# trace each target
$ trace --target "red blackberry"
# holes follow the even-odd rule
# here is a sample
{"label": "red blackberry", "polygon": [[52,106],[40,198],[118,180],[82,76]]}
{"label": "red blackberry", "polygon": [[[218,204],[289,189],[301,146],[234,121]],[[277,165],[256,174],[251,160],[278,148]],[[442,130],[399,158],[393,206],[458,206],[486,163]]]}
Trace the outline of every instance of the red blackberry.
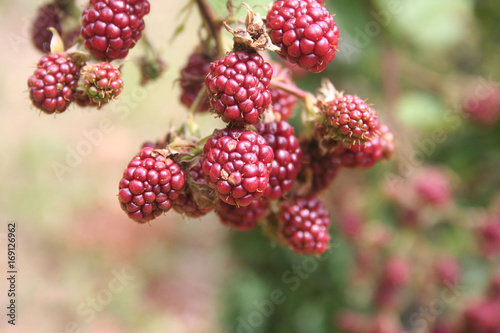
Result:
{"label": "red blackberry", "polygon": [[150,147],[146,147],[141,150],[139,154],[133,158],[124,172],[119,184],[119,199],[122,209],[127,213],[129,217],[137,222],[142,223],[152,220],[171,208],[173,200],[177,199],[180,192],[184,189],[186,178],[186,174],[176,163],[162,155]]}
{"label": "red blackberry", "polygon": [[383,154],[383,158],[387,159],[391,158],[394,152],[395,147],[394,146],[394,136],[390,130],[389,127],[383,124],[380,124],[379,133],[380,131],[379,137],[380,135],[380,142],[382,149]]}
{"label": "red blackberry", "polygon": [[150,3],[146,0],[90,0],[89,6],[85,8],[82,14],[82,23],[81,34],[85,41],[83,45],[97,58],[103,60],[121,59],[126,57],[130,49],[134,47],[142,35],[142,31],[145,26],[143,18],[150,10]]}
{"label": "red blackberry", "polygon": [[377,114],[375,110],[367,105],[365,101],[356,96],[350,95],[344,95],[337,98],[327,104],[321,112],[324,117],[323,122],[318,126],[324,126],[328,137],[335,140],[343,143],[348,146],[352,144],[362,144],[369,141],[376,134],[379,127],[379,123]]}
{"label": "red blackberry", "polygon": [[267,15],[267,27],[270,31],[269,34],[273,43],[282,49],[277,53],[284,58],[312,72],[318,73],[324,70],[327,64],[334,59],[338,44],[339,34],[339,30],[333,17],[324,6],[315,0],[286,0],[275,2]]}
{"label": "red blackberry", "polygon": [[348,148],[341,144],[338,145],[336,149],[336,154],[340,160],[341,166],[348,168],[368,168],[373,167],[376,162],[382,158],[384,153],[380,137],[376,136],[369,141],[363,144],[359,144],[353,145]]}
{"label": "red blackberry", "polygon": [[436,260],[435,267],[436,275],[440,283],[445,283],[453,285],[456,285],[459,281],[461,274],[461,269],[460,265],[455,258],[451,257],[444,257]]}
{"label": "red blackberry", "polygon": [[[286,121],[292,117],[294,112],[297,101],[297,97],[288,93],[283,90],[271,87],[270,89],[272,104],[272,109],[274,113],[280,115],[280,117],[276,119]],[[270,62],[273,69],[273,80],[278,80],[282,81],[288,85],[295,86],[295,84],[290,76],[290,72],[282,67],[282,66],[275,62]]]}
{"label": "red blackberry", "polygon": [[298,179],[303,183],[310,187],[307,193],[315,193],[324,190],[330,186],[336,177],[341,167],[341,162],[335,151],[326,151],[320,147],[319,142],[314,139],[301,140],[301,147],[303,154],[303,167]]}
{"label": "red blackberry", "polygon": [[500,331],[500,318],[498,315],[500,312],[500,303],[496,300],[485,300],[472,305],[467,308],[464,314],[464,324],[463,333],[467,333],[471,332],[478,333],[494,333]]}
{"label": "red blackberry", "polygon": [[[194,53],[191,54],[185,67],[181,70],[180,77],[180,84],[182,92],[180,99],[182,104],[189,108],[190,108],[198,96],[203,87],[204,82],[209,70],[212,59],[197,48]],[[209,110],[210,106],[208,95],[206,93],[198,103],[198,106],[195,111],[197,112],[201,112]]]}
{"label": "red blackberry", "polygon": [[286,201],[281,203],[280,210],[281,234],[289,246],[295,253],[308,255],[312,254],[319,255],[326,251],[330,238],[328,231],[330,225],[329,214],[319,199],[313,195],[308,197],[299,197],[290,202]]}
{"label": "red blackberry", "polygon": [[268,184],[264,192],[265,196],[270,199],[277,199],[292,189],[295,180],[302,167],[302,152],[298,140],[294,134],[294,129],[291,125],[284,121],[265,123],[258,123],[254,125],[258,133],[266,139],[267,143],[273,150],[274,154],[274,158]]}
{"label": "red blackberry", "polygon": [[491,217],[487,219],[485,223],[479,228],[479,244],[481,249],[485,256],[490,257],[494,257],[500,255],[500,218]]}
{"label": "red blackberry", "polygon": [[382,275],[381,284],[390,286],[394,288],[399,288],[403,286],[408,283],[411,277],[411,268],[409,262],[401,258],[397,257],[392,257],[387,260],[384,266]]}
{"label": "red blackberry", "polygon": [[270,83],[273,72],[272,67],[257,53],[250,53],[243,51],[232,52],[210,65],[209,72],[205,80],[205,84],[208,92],[211,106],[221,116],[224,121],[242,125],[249,124],[254,124],[258,121],[260,116],[271,103],[271,95],[269,91]]}
{"label": "red blackberry", "polygon": [[188,181],[184,190],[181,191],[178,198],[173,203],[173,209],[179,213],[184,214],[190,217],[200,217],[213,210],[215,206],[212,199],[205,190],[208,186],[203,174],[201,166],[201,161],[189,169],[188,174]]}
{"label": "red blackberry", "polygon": [[433,205],[440,206],[448,204],[452,199],[452,190],[450,181],[445,173],[441,170],[437,168],[425,168],[418,172],[415,177],[415,189],[420,198],[425,202]]}
{"label": "red blackberry", "polygon": [[268,184],[274,157],[273,151],[264,138],[255,132],[236,128],[216,131],[204,146],[204,156],[202,160],[202,166],[204,174],[209,186],[214,189],[221,200],[231,205],[246,206],[262,195]]}
{"label": "red blackberry", "polygon": [[28,80],[28,84],[30,95],[33,105],[48,114],[64,112],[70,103],[78,81],[79,66],[71,60],[69,55],[64,53],[57,53],[45,56],[41,58],[33,75]]}
{"label": "red blackberry", "polygon": [[269,211],[269,201],[261,199],[254,199],[248,206],[239,206],[230,205],[221,200],[219,203],[219,208],[216,212],[222,224],[233,228],[240,231],[247,231],[255,228],[259,222]]}
{"label": "red blackberry", "polygon": [[472,119],[474,121],[482,125],[492,125],[496,123],[500,117],[500,88],[498,84],[487,84],[489,85],[476,87],[466,98],[463,104],[463,109]]}
{"label": "red blackberry", "polygon": [[122,92],[124,83],[121,77],[121,71],[109,63],[97,63],[93,64],[87,65],[81,69],[79,82],[78,85],[78,89],[85,92],[93,103],[100,105],[108,102],[117,96]]}
{"label": "red blackberry", "polygon": [[61,33],[61,20],[59,14],[58,6],[54,4],[48,4],[39,8],[37,15],[32,25],[31,29],[31,33],[32,39],[36,47],[41,51],[45,53],[50,52],[50,44],[52,37],[52,32],[47,29],[52,26],[60,35]]}

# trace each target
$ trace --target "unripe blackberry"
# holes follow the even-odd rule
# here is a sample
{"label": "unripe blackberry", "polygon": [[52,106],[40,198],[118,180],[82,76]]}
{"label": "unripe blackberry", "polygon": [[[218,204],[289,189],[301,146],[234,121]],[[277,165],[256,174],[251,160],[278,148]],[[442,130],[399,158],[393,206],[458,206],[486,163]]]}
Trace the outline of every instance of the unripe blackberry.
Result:
{"label": "unripe blackberry", "polygon": [[253,200],[248,206],[239,206],[230,205],[221,200],[219,203],[219,208],[216,212],[222,224],[240,231],[247,231],[255,228],[263,217],[269,212],[269,202],[266,200],[261,198]]}
{"label": "unripe blackberry", "polygon": [[124,83],[121,77],[121,73],[119,69],[114,67],[111,63],[98,63],[86,65],[81,69],[79,81],[78,85],[78,89],[86,93],[92,102],[98,105],[106,103],[118,96],[122,92]]}
{"label": "unripe blackberry", "polygon": [[335,151],[326,151],[320,147],[319,142],[314,139],[301,139],[301,147],[303,154],[303,167],[298,179],[302,182],[310,186],[308,193],[316,193],[325,190],[332,184],[338,173],[341,166],[341,162]]}
{"label": "unripe blackberry", "polygon": [[[203,53],[203,50],[196,49],[190,56],[187,63],[181,71],[180,76],[180,84],[182,92],[180,99],[181,103],[187,107],[190,108],[195,101],[201,91],[204,87],[205,78],[209,72],[210,65],[212,60],[209,56]],[[209,111],[210,106],[208,94],[205,94],[199,102],[195,111],[198,112]]]}
{"label": "unripe blackberry", "polygon": [[258,123],[254,125],[258,133],[265,138],[269,146],[273,149],[274,155],[272,170],[270,174],[269,182],[263,195],[270,199],[277,199],[291,190],[295,180],[302,167],[302,151],[300,147],[298,139],[294,135],[294,129],[291,125],[284,121],[265,123]]}
{"label": "unripe blackberry", "polygon": [[50,52],[50,44],[52,37],[52,32],[48,28],[52,27],[61,35],[61,25],[59,13],[58,6],[54,4],[47,4],[39,8],[37,15],[32,25],[31,30],[31,36],[34,43],[37,48],[41,51],[45,53]]}
{"label": "unripe blackberry", "polygon": [[150,3],[146,0],[90,0],[89,6],[85,8],[82,14],[82,23],[81,34],[85,41],[83,45],[97,58],[103,60],[109,60],[125,58],[131,48],[133,48],[142,35],[142,31],[145,26],[143,18],[150,10]]}
{"label": "unripe blackberry", "polygon": [[273,43],[280,48],[278,54],[289,61],[298,65],[312,72],[318,73],[324,70],[327,64],[334,59],[338,44],[339,34],[338,28],[333,17],[324,6],[315,0],[284,0],[275,2],[267,15],[267,28],[270,30],[269,34]]}
{"label": "unripe blackberry", "polygon": [[33,75],[28,80],[28,84],[30,95],[33,105],[48,114],[64,112],[70,103],[78,81],[79,66],[75,62],[71,60],[69,55],[64,53],[56,53],[45,56],[41,58]]}
{"label": "unripe blackberry", "polygon": [[330,238],[328,231],[330,225],[329,214],[320,200],[313,195],[308,197],[298,197],[290,202],[284,200],[280,206],[280,221],[281,227],[280,231],[285,241],[293,252],[300,254],[311,255],[320,255],[326,251]]}
{"label": "unripe blackberry", "polygon": [[348,148],[341,144],[338,145],[336,149],[336,154],[340,161],[342,166],[348,168],[368,168],[373,167],[378,160],[383,157],[384,152],[381,143],[380,137],[376,136],[369,141],[363,144],[352,145]]}
{"label": "unripe blackberry", "polygon": [[216,131],[204,146],[204,156],[202,160],[203,173],[210,187],[215,190],[219,198],[228,204],[240,206],[247,206],[255,199],[261,197],[268,184],[274,157],[273,151],[264,138],[255,132],[237,128],[229,128]]}
{"label": "unripe blackberry", "polygon": [[379,128],[379,123],[377,114],[374,109],[367,105],[365,101],[354,95],[343,95],[326,104],[321,111],[323,118],[323,122],[319,125],[325,127],[326,132],[325,135],[329,138],[341,142],[347,146],[353,144],[357,145],[367,143],[370,139],[376,135]]}
{"label": "unripe blackberry", "polygon": [[163,213],[169,211],[172,206],[173,201],[178,198],[180,191],[184,190],[186,179],[186,173],[175,162],[159,153],[149,146],[141,149],[140,153],[133,158],[124,172],[119,184],[119,199],[121,207],[128,215],[132,219],[139,223],[144,223],[154,219]]}
{"label": "unripe blackberry", "polygon": [[271,95],[269,90],[271,78],[273,74],[272,67],[257,53],[250,53],[243,51],[234,51],[210,65],[209,72],[205,80],[211,106],[217,114],[221,116],[224,121],[240,125],[254,124],[258,121],[260,116],[271,103]]}
{"label": "unripe blackberry", "polygon": [[[271,87],[270,89],[272,104],[272,109],[275,114],[279,114],[278,120],[286,121],[292,117],[296,106],[297,101],[297,97],[283,90],[277,88]],[[275,62],[270,62],[273,69],[273,80],[278,80],[282,81],[288,85],[295,86],[295,84],[292,79],[289,71],[285,69],[279,64]]]}

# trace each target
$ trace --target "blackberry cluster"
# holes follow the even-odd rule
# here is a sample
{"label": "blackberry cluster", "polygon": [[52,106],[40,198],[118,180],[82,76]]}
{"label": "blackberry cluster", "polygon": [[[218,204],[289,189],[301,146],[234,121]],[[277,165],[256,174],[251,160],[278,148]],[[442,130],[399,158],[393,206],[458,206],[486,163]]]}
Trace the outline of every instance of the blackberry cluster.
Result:
{"label": "blackberry cluster", "polygon": [[[245,27],[227,28],[233,35],[233,48],[226,53],[221,39],[222,21],[214,21],[208,4],[195,2],[199,6],[204,17],[207,34],[200,33],[201,41],[180,72],[181,103],[192,111],[180,128],[173,129],[162,139],[156,142],[146,142],[127,166],[120,181],[118,198],[121,208],[136,222],[145,224],[171,209],[184,216],[196,219],[214,210],[223,225],[242,231],[252,229],[262,223],[274,239],[300,254],[319,255],[328,249],[330,220],[328,211],[316,195],[330,186],[341,167],[371,167],[378,159],[389,158],[394,149],[394,138],[386,126],[379,124],[375,110],[356,96],[335,94],[335,98],[317,97],[300,89],[293,81],[291,73],[285,67],[321,73],[334,58],[338,47],[339,31],[334,19],[321,0],[280,0],[273,3],[265,21],[248,6]],[[90,0],[81,15],[81,28],[67,30],[64,15],[73,11],[72,5],[55,3],[41,8],[33,26],[33,39],[37,47],[50,54],[42,58],[28,83],[32,104],[46,113],[62,113],[73,102],[80,106],[99,107],[117,98],[123,92],[124,84],[117,59],[123,59],[139,40],[145,27],[144,17],[151,11],[148,0]],[[141,84],[157,78],[167,66],[147,41],[148,54],[140,57]],[[200,139],[193,116],[209,110],[226,123],[225,128],[216,128],[208,138]],[[276,52],[288,62],[279,63],[265,60],[264,50]],[[300,117],[295,117],[294,112],[299,101],[302,105]],[[54,27],[52,41],[45,27]],[[83,45],[90,53],[78,51]]]}

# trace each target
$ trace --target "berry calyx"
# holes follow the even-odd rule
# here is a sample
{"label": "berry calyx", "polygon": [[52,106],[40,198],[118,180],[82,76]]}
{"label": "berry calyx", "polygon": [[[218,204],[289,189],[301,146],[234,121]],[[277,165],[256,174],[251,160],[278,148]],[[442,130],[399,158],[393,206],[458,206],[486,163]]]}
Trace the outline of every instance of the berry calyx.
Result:
{"label": "berry calyx", "polygon": [[273,149],[274,155],[272,170],[270,174],[269,182],[265,190],[264,195],[270,199],[277,199],[289,192],[292,188],[295,180],[302,167],[302,152],[298,140],[295,136],[295,132],[293,127],[285,121],[265,123],[256,123],[255,127],[258,133],[264,137],[268,145]]}
{"label": "berry calyx", "polygon": [[82,14],[82,23],[81,34],[85,41],[83,45],[97,58],[103,60],[121,59],[126,57],[130,49],[134,47],[142,35],[142,31],[145,26],[143,18],[150,10],[150,3],[146,0],[90,0],[89,6],[85,8]]}
{"label": "berry calyx", "polygon": [[169,211],[172,206],[173,201],[178,198],[179,194],[185,187],[186,177],[185,171],[180,168],[172,159],[166,157],[156,150],[150,147],[146,147],[141,149],[140,153],[133,158],[124,172],[119,184],[119,199],[121,207],[128,215],[132,219],[139,223],[144,223],[154,219],[163,213]]}
{"label": "berry calyx", "polygon": [[256,199],[262,196],[268,184],[274,157],[273,151],[264,138],[255,132],[237,128],[229,128],[223,130],[215,131],[211,138],[205,143],[202,162],[202,169],[209,186],[214,189],[221,200],[231,205],[246,206]]}
{"label": "berry calyx", "polygon": [[84,66],[81,70],[78,89],[86,93],[90,100],[94,103],[98,105],[111,101],[122,92],[124,83],[121,77],[121,71],[109,63],[97,63]]}
{"label": "berry calyx", "polygon": [[251,53],[244,51],[234,51],[210,65],[209,72],[205,80],[205,85],[207,89],[211,106],[217,114],[219,114],[225,122],[229,122],[238,125],[248,125],[255,124],[259,119],[260,115],[264,112],[271,102],[271,95],[269,90],[271,78],[273,74],[272,67],[257,53]]}
{"label": "berry calyx", "polygon": [[276,1],[267,15],[267,27],[270,31],[269,34],[273,43],[280,48],[279,55],[291,62],[314,73],[318,73],[324,70],[329,62],[334,59],[338,44],[339,34],[339,30],[333,17],[323,5],[315,0],[283,0],[281,1]]}
{"label": "berry calyx", "polygon": [[315,196],[297,197],[292,202],[284,201],[280,207],[280,212],[281,234],[286,242],[293,252],[300,254],[311,255],[320,255],[326,251],[330,238],[328,231],[330,225],[329,214],[320,200]]}
{"label": "berry calyx", "polygon": [[222,224],[240,231],[247,231],[255,228],[259,222],[269,211],[269,201],[261,199],[254,199],[248,206],[239,206],[230,205],[221,200],[219,203],[219,208],[216,212]]}
{"label": "berry calyx", "polygon": [[[293,115],[297,102],[297,97],[281,89],[272,87],[270,89],[272,110],[274,113],[277,120],[282,120],[286,121],[290,119]],[[283,68],[282,66],[275,62],[269,62],[272,66],[273,70],[273,80],[278,80],[282,81],[287,84],[295,87],[295,83],[293,82],[289,71]]]}
{"label": "berry calyx", "polygon": [[34,73],[28,80],[28,85],[30,94],[30,98],[34,106],[48,114],[64,112],[70,104],[78,81],[79,67],[66,53],[54,53],[41,58]]}

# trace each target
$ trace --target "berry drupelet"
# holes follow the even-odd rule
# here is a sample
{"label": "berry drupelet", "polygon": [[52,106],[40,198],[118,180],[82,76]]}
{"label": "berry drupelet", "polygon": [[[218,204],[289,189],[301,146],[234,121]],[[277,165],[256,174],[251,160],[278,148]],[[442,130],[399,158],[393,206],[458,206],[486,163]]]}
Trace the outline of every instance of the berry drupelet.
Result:
{"label": "berry drupelet", "polygon": [[272,66],[264,61],[262,57],[257,53],[250,53],[243,51],[234,51],[210,65],[209,72],[205,79],[205,83],[209,96],[211,107],[221,116],[224,121],[239,125],[249,125],[254,124],[258,121],[260,116],[271,103],[271,95],[269,90],[271,78],[273,74]]}
{"label": "berry drupelet", "polygon": [[276,1],[267,15],[267,27],[270,31],[269,34],[273,43],[280,48],[279,55],[289,61],[315,73],[323,71],[326,67],[328,63],[334,59],[338,44],[339,34],[339,30],[333,17],[323,5],[316,0],[283,0],[281,1]]}
{"label": "berry drupelet", "polygon": [[119,184],[119,200],[122,208],[128,215],[132,219],[139,223],[144,223],[154,219],[163,213],[169,211],[172,206],[173,201],[178,198],[179,194],[185,187],[186,177],[185,171],[180,168],[173,160],[164,156],[154,149],[150,147],[146,147],[141,149],[140,153],[133,158],[124,172]]}
{"label": "berry drupelet", "polygon": [[214,189],[221,200],[231,205],[246,206],[256,199],[262,196],[269,182],[269,176],[272,170],[272,162],[274,158],[273,150],[262,136],[252,131],[236,128],[230,128],[222,130],[215,131],[213,135],[205,144],[202,162],[202,169],[209,186]]}

